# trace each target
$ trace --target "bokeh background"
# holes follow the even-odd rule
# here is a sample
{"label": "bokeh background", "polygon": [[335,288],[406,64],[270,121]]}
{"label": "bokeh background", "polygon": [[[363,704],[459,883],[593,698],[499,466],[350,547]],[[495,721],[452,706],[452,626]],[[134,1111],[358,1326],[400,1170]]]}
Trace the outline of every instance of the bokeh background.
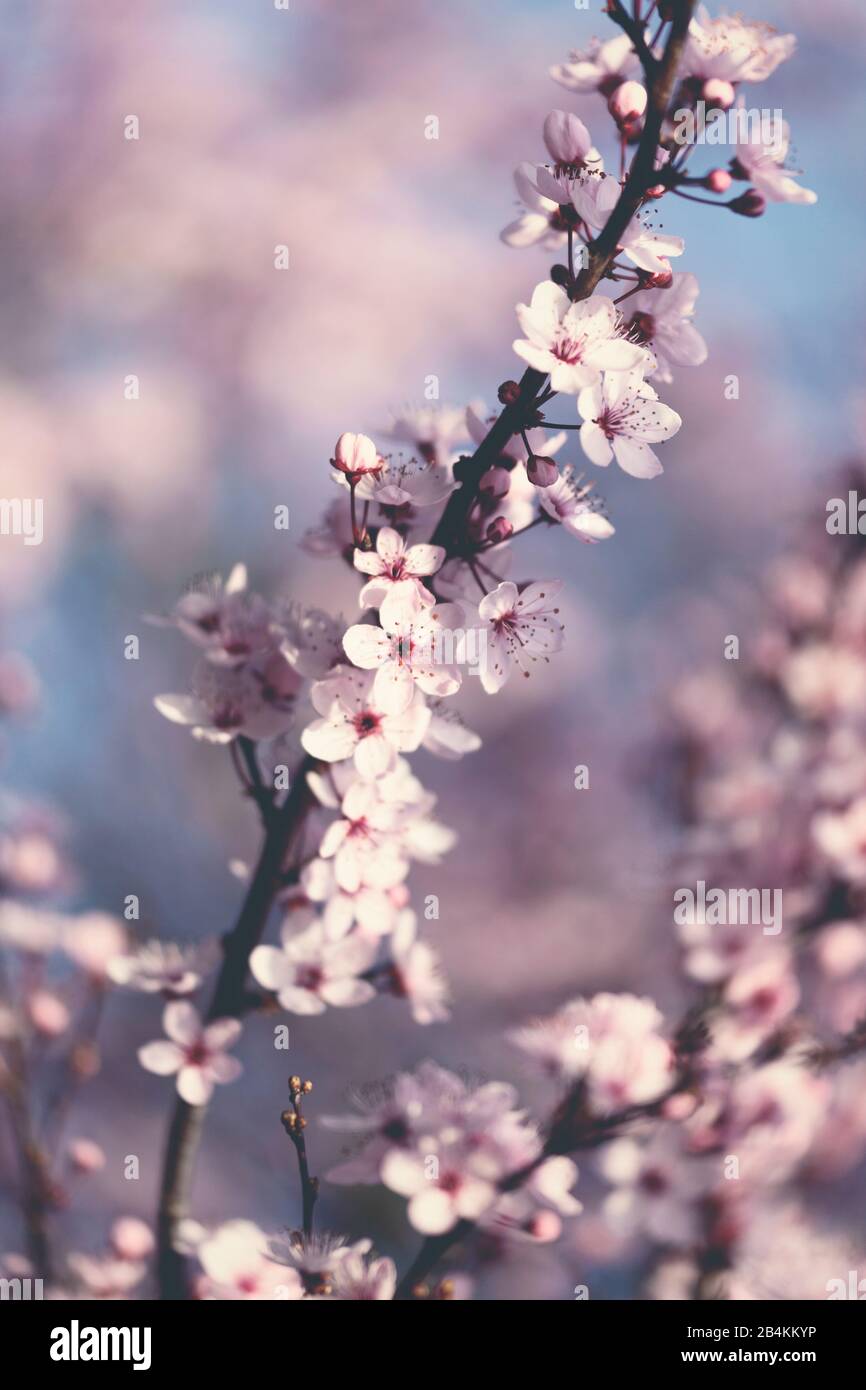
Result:
{"label": "bokeh background", "polygon": [[[516,372],[514,307],[544,274],[551,256],[502,246],[497,232],[515,213],[511,173],[518,160],[542,158],[541,121],[552,107],[573,109],[607,138],[603,104],[558,89],[546,70],[610,23],[565,1],[292,0],[288,13],[263,0],[151,0],[144,6],[105,0],[4,0],[0,68],[0,494],[44,497],[45,543],[0,539],[0,637],[30,659],[43,685],[38,709],[5,749],[4,786],[61,814],[79,877],[69,905],[120,911],[129,892],[142,900],[142,932],[190,940],[228,929],[243,891],[227,863],[253,855],[257,828],[222,751],[196,743],[153,711],[153,695],[184,687],[191,660],[179,636],[144,625],[142,614],[167,608],[192,575],[247,561],[254,587],[350,614],[356,587],[339,565],[312,559],[298,543],[334,495],[326,463],[341,430],[375,431],[438,376],[443,404],[495,399],[496,384]],[[816,208],[774,207],[757,222],[667,199],[663,223],[688,242],[682,265],[702,281],[697,320],[711,355],[663,393],[686,420],[652,485],[613,472],[599,479],[618,534],[594,549],[547,531],[519,557],[520,573],[566,577],[568,647],[544,675],[492,699],[468,689],[461,708],[486,744],[460,766],[417,760],[461,840],[442,868],[415,871],[413,889],[441,897],[435,932],[456,995],[452,1022],[420,1030],[396,1002],[293,1023],[292,1069],[315,1078],[317,1112],[341,1110],[346,1092],[429,1057],[474,1074],[518,1080],[530,1108],[548,1103],[502,1035],[522,1017],[599,988],[639,989],[676,1010],[681,998],[664,883],[672,833],[645,783],[666,688],[745,626],[756,578],[804,511],[822,529],[821,475],[862,445],[862,191],[853,156],[866,120],[866,12],[856,0],[754,0],[754,14],[800,36],[799,53],[761,89],[760,101],[784,109]],[[170,1085],[138,1070],[134,1047],[159,1033],[154,1001],[126,994],[108,1001],[103,1072],[83,1096],[71,1127],[106,1149],[108,1167],[82,1187],[64,1225],[79,1247],[117,1211],[152,1213]],[[271,1229],[296,1220],[295,1172],[279,1122],[286,1068],[264,1025],[245,1030],[246,1082],[215,1097],[196,1187],[196,1215],[205,1222],[244,1215]],[[527,1254],[491,1275],[485,1297],[569,1297],[570,1271],[587,1253],[567,1247]],[[365,1234],[372,1207],[393,1253],[415,1245],[399,1199],[326,1187],[320,1210],[334,1228]],[[336,1157],[340,1137],[312,1128],[315,1168]],[[635,1286],[622,1271],[601,1287],[608,1296],[629,1296]],[[140,1182],[123,1181],[122,1157],[141,1155]],[[573,791],[574,764],[590,765],[591,791]],[[277,502],[290,506],[289,534],[272,527]],[[140,661],[123,660],[123,637],[140,636]],[[290,247],[290,270],[274,270],[274,245]],[[127,375],[139,376],[140,400],[124,399]],[[739,376],[739,400],[725,400],[723,382]],[[139,118],[140,139],[123,138],[128,115]],[[439,118],[439,139],[425,139],[427,116]]]}

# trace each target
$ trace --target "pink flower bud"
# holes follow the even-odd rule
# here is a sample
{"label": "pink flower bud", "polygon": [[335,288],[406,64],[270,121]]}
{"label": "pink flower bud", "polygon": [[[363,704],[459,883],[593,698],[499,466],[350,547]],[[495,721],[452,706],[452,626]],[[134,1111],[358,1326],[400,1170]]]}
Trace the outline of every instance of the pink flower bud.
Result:
{"label": "pink flower bud", "polygon": [[56,995],[46,990],[38,990],[30,996],[27,1005],[28,1012],[33,1028],[41,1035],[48,1038],[60,1036],[67,1030],[70,1022],[70,1013],[64,1002]]}
{"label": "pink flower bud", "polygon": [[110,1239],[117,1256],[122,1260],[137,1261],[146,1259],[154,1249],[155,1243],[151,1229],[144,1221],[133,1217],[123,1217],[115,1220],[111,1228]]}
{"label": "pink flower bud", "polygon": [[562,1223],[558,1215],[552,1210],[538,1211],[532,1218],[529,1227],[529,1233],[533,1238],[541,1243],[550,1243],[558,1239],[562,1231]]}
{"label": "pink flower bud", "polygon": [[707,175],[704,181],[705,187],[710,191],[717,194],[725,193],[731,185],[732,181],[732,176],[728,171],[720,168],[717,168],[710,171]]}
{"label": "pink flower bud", "polygon": [[766,207],[766,198],[755,189],[751,188],[740,196],[729,202],[726,206],[737,214],[752,218],[762,217]]}
{"label": "pink flower bud", "polygon": [[726,110],[733,104],[735,97],[735,89],[729,81],[717,78],[711,78],[704,83],[702,92],[703,98],[708,105],[718,109]]}
{"label": "pink flower bud", "polygon": [[537,455],[531,455],[526,465],[527,476],[533,485],[540,488],[547,488],[557,481],[559,474],[556,464],[551,458]]}
{"label": "pink flower bud", "polygon": [[482,476],[478,485],[481,492],[491,498],[502,498],[507,494],[510,486],[510,475],[507,469],[497,466],[492,466]]}
{"label": "pink flower bud", "polygon": [[697,1100],[693,1095],[687,1092],[681,1092],[670,1097],[663,1105],[662,1112],[665,1118],[675,1121],[681,1121],[689,1118],[697,1108]]}
{"label": "pink flower bud", "polygon": [[494,519],[488,526],[486,530],[486,538],[492,543],[500,543],[508,539],[513,534],[513,524],[504,517],[500,516]]}
{"label": "pink flower bud", "polygon": [[68,1155],[74,1167],[83,1173],[90,1173],[98,1171],[105,1166],[106,1158],[105,1154],[101,1147],[93,1141],[85,1138],[71,1140],[68,1146]]}
{"label": "pink flower bud", "polygon": [[365,435],[346,432],[339,437],[335,449],[335,455],[332,463],[339,470],[351,478],[357,479],[365,474],[375,472],[381,467],[381,461],[373,441]]}
{"label": "pink flower bud", "polygon": [[647,188],[645,196],[649,198],[656,199],[661,198],[667,191],[667,185],[660,183]]}
{"label": "pink flower bud", "polygon": [[641,83],[630,80],[622,83],[611,96],[608,103],[609,112],[620,125],[633,123],[641,117],[646,109],[647,103],[647,92]]}

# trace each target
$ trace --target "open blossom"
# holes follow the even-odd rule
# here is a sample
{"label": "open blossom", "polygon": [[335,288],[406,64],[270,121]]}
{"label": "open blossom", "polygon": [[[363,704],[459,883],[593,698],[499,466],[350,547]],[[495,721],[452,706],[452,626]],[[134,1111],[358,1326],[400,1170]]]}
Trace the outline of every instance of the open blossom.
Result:
{"label": "open blossom", "polygon": [[583,1210],[582,1204],[571,1192],[578,1178],[578,1166],[570,1159],[559,1154],[545,1159],[535,1167],[520,1187],[501,1194],[494,1205],[482,1218],[481,1226],[509,1239],[547,1243],[558,1239],[562,1230],[561,1217],[574,1217]]}
{"label": "open blossom", "polygon": [[578,397],[578,411],[584,422],[580,429],[581,446],[591,462],[599,466],[607,466],[613,457],[630,476],[646,479],[654,477],[664,470],[650,445],[669,439],[679,430],[682,422],[679,414],[658,400],[654,390],[637,372],[627,373],[607,373],[601,385],[585,388]]}
{"label": "open blossom", "polygon": [[114,983],[148,993],[161,992],[170,996],[179,996],[191,993],[198,988],[206,974],[215,967],[219,956],[219,944],[215,941],[208,941],[198,945],[185,947],[174,943],[152,940],[144,943],[130,954],[116,956],[108,962],[107,973]]}
{"label": "open blossom", "polygon": [[482,686],[489,694],[500,690],[515,669],[520,669],[524,676],[528,676],[527,664],[548,659],[549,655],[561,649],[564,631],[555,601],[562,587],[562,580],[532,582],[521,591],[510,581],[501,584],[480,601],[478,613],[486,628],[486,649],[480,672]]}
{"label": "open blossom", "polygon": [[388,428],[382,432],[390,438],[412,445],[427,463],[448,469],[456,446],[466,439],[464,412],[461,407],[426,405],[415,408],[407,408],[395,414]]}
{"label": "open blossom", "polygon": [[761,121],[757,131],[740,129],[734,155],[735,170],[771,202],[811,205],[817,202],[817,193],[798,184],[799,172],[786,167],[790,142],[790,128],[786,122],[774,123],[769,131]]}
{"label": "open blossom", "polygon": [[361,590],[359,597],[359,606],[379,608],[386,597],[400,585],[408,586],[424,605],[431,606],[435,603],[434,594],[420,581],[436,572],[442,565],[446,552],[440,545],[416,544],[408,547],[402,536],[390,527],[382,527],[377,533],[375,551],[363,551],[356,548],[354,552],[354,567],[371,577]]}
{"label": "open blossom", "polygon": [[603,96],[610,96],[620,83],[641,73],[640,62],[628,35],[622,34],[603,42],[592,38],[586,50],[573,50],[568,62],[549,68],[550,76],[561,85],[569,90],[580,93],[600,92]]}
{"label": "open blossom", "polygon": [[389,458],[381,461],[382,465],[378,471],[364,476],[357,487],[357,496],[361,501],[374,503],[388,512],[401,511],[406,508],[423,508],[438,505],[446,499],[456,486],[450,466],[440,466],[428,462]]}
{"label": "open blossom", "polygon": [[413,751],[419,747],[427,730],[431,716],[420,690],[415,690],[407,707],[398,713],[390,713],[377,702],[376,673],[343,666],[326,680],[312,685],[311,701],[320,717],[305,728],[301,737],[302,746],[311,756],[331,763],[351,758],[359,775],[368,778],[380,776],[394,766],[397,753]]}
{"label": "open blossom", "polygon": [[673,1079],[673,1053],[670,1044],[658,1033],[664,1019],[652,1001],[625,994],[619,995],[601,993],[588,1000],[575,999],[550,1016],[512,1031],[511,1040],[553,1075],[566,1080],[586,1079],[592,1108],[602,1115],[629,1105],[650,1102],[663,1093]]}
{"label": "open blossom", "polygon": [[276,991],[279,1004],[289,1012],[305,1015],[321,1014],[328,1007],[356,1007],[374,998],[375,990],[369,982],[360,978],[372,965],[376,952],[376,945],[354,936],[335,941],[328,940],[322,924],[318,922],[298,935],[285,925],[282,932],[282,948],[265,945],[257,946],[250,955],[250,969],[256,980],[267,989]]}
{"label": "open blossom", "polygon": [[598,1162],[599,1170],[614,1189],[604,1202],[604,1214],[614,1228],[627,1234],[644,1233],[663,1244],[690,1245],[700,1237],[702,1220],[701,1201],[722,1176],[722,1165],[687,1153],[682,1132],[675,1126],[663,1126],[644,1144],[629,1138],[617,1139],[603,1149]]}
{"label": "open blossom", "polygon": [[178,1001],[167,1004],[163,1014],[163,1027],[169,1039],[152,1042],[138,1049],[138,1058],[144,1069],[159,1075],[177,1075],[177,1090],[182,1099],[192,1106],[205,1105],[209,1101],[215,1084],[225,1084],[239,1078],[243,1067],[237,1059],[227,1055],[227,1050],[239,1039],[242,1030],[240,1022],[234,1018],[221,1018],[204,1025],[195,1008],[186,1001]]}
{"label": "open blossom", "polygon": [[866,880],[866,797],[859,797],[844,811],[821,811],[814,818],[812,825],[812,836],[817,847],[838,873],[851,882],[859,883]]}
{"label": "open blossom", "polygon": [[612,301],[605,296],[595,295],[589,299],[573,304],[564,290],[549,280],[538,285],[533,293],[530,305],[518,304],[517,315],[525,337],[514,341],[514,351],[536,370],[550,375],[553,390],[575,393],[598,382],[602,370],[620,371],[638,368],[650,362],[649,354],[637,344],[626,340],[622,333],[620,318]]}
{"label": "open blossom", "polygon": [[388,1301],[393,1300],[397,1284],[397,1273],[395,1263],[387,1257],[370,1259],[370,1242],[357,1242],[337,1264],[333,1271],[331,1291],[331,1297],[341,1300]]}
{"label": "open blossom", "polygon": [[280,652],[274,652],[262,670],[257,671],[248,666],[240,670],[217,667],[203,668],[194,676],[192,694],[165,694],[154,697],[154,706],[169,721],[189,728],[193,737],[214,743],[229,743],[240,734],[255,739],[271,738],[286,731],[293,722],[295,699],[301,685],[300,678]]}
{"label": "open blossom", "polygon": [[586,542],[595,542],[608,538],[614,534],[614,527],[602,510],[600,500],[592,495],[591,485],[584,484],[581,477],[576,477],[572,465],[567,465],[552,486],[539,490],[540,504],[544,512],[571,534]]}
{"label": "open blossom", "polygon": [[[682,238],[653,231],[642,219],[641,214],[636,214],[620,236],[619,247],[638,268],[653,274],[659,274],[670,271],[669,258],[683,253],[685,244]],[[576,180],[571,187],[572,202],[578,214],[591,228],[602,229],[619,199],[622,190],[618,180],[611,176],[605,175],[600,177],[593,176]]]}
{"label": "open blossom", "polygon": [[232,665],[241,664],[251,653],[271,644],[270,615],[264,600],[247,592],[247,568],[242,564],[236,564],[225,581],[218,575],[209,576],[195,584],[178,602],[166,618],[154,617],[149,620],[159,625],[174,625],[195,645],[204,648],[208,659],[218,664]]}
{"label": "open blossom", "polygon": [[456,653],[449,633],[462,629],[464,615],[459,603],[443,603],[427,609],[416,597],[392,592],[381,604],[379,616],[381,626],[359,624],[348,628],[343,640],[344,650],[352,663],[363,669],[376,671],[373,693],[379,707],[395,715],[407,709],[414,699],[416,686],[430,696],[452,695],[461,685],[461,673],[454,659]]}
{"label": "open blossom", "polygon": [[409,1199],[408,1217],[415,1229],[426,1235],[440,1234],[451,1229],[462,1219],[477,1220],[497,1200],[496,1167],[483,1157],[468,1152],[463,1144],[435,1144],[431,1141],[429,1154],[391,1150],[382,1164],[381,1177],[385,1186]]}
{"label": "open blossom", "polygon": [[408,1001],[415,1022],[424,1025],[447,1020],[449,1016],[449,989],[438,954],[432,946],[418,938],[416,915],[408,909],[399,914],[391,939],[391,964],[388,976],[388,988],[391,993]]}
{"label": "open blossom", "polygon": [[504,228],[500,234],[501,239],[505,244],[519,249],[538,244],[543,250],[556,251],[566,243],[568,226],[561,213],[558,196],[548,196],[539,192],[537,167],[524,161],[514,171],[514,181],[517,192],[526,210]]}
{"label": "open blossom", "polygon": [[268,1258],[266,1253],[267,1237],[254,1223],[244,1220],[232,1220],[223,1224],[198,1244],[196,1251],[207,1281],[200,1293],[205,1297],[221,1300],[294,1300],[303,1298],[304,1289],[299,1275]]}
{"label": "open blossom", "polygon": [[667,288],[641,291],[630,298],[631,314],[627,327],[630,336],[645,344],[657,363],[653,376],[659,381],[668,382],[672,380],[671,366],[698,366],[707,359],[707,345],[691,321],[699,289],[696,277],[690,273],[673,274],[672,284]]}
{"label": "open blossom", "polygon": [[769,77],[782,62],[791,56],[796,46],[795,35],[782,35],[765,23],[746,19],[740,15],[723,15],[712,19],[702,4],[691,21],[683,61],[684,75],[704,79],[719,79],[730,82],[747,81],[761,81]]}
{"label": "open blossom", "polygon": [[377,889],[362,885],[351,891],[337,883],[333,860],[318,857],[306,864],[301,874],[301,886],[307,898],[312,902],[322,904],[322,920],[327,938],[337,940],[346,936],[356,926],[359,937],[373,939],[391,935],[408,895],[405,884],[399,883],[388,889]]}
{"label": "open blossom", "polygon": [[319,852],[323,859],[333,859],[336,881],[340,887],[351,893],[363,886],[387,890],[402,882],[408,871],[408,858],[397,841],[396,834],[401,822],[401,808],[383,799],[377,782],[358,780],[349,786],[341,802],[342,817],[329,826],[321,842]]}

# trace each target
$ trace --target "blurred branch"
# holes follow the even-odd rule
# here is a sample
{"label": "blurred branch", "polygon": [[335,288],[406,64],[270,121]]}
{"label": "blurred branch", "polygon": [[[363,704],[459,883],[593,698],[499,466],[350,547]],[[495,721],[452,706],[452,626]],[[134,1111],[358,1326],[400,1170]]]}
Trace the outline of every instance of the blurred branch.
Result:
{"label": "blurred branch", "polygon": [[[283,805],[274,808],[268,820],[260,856],[235,925],[224,940],[225,952],[206,1021],[243,1015],[247,1001],[246,976],[250,952],[259,941],[281,882],[286,858],[295,847],[307,814],[315,800],[307,784],[307,773],[316,765],[313,759],[305,758],[296,771]],[[179,1227],[188,1214],[195,1161],[208,1106],[190,1106],[177,1096],[166,1145],[157,1218],[157,1276],[161,1299],[181,1299],[189,1296],[186,1260],[178,1248]]]}

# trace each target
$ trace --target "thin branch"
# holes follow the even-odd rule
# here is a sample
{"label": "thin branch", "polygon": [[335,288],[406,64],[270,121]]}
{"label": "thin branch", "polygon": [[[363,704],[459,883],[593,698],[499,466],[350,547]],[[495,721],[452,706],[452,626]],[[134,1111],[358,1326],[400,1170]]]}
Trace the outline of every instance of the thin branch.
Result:
{"label": "thin branch", "polygon": [[302,1198],[302,1227],[305,1243],[312,1237],[314,1210],[319,1190],[319,1180],[310,1175],[305,1139],[306,1120],[302,1113],[301,1097],[313,1091],[312,1081],[304,1081],[298,1076],[292,1076],[289,1080],[292,1107],[281,1114],[281,1122],[296,1151],[298,1163]]}

